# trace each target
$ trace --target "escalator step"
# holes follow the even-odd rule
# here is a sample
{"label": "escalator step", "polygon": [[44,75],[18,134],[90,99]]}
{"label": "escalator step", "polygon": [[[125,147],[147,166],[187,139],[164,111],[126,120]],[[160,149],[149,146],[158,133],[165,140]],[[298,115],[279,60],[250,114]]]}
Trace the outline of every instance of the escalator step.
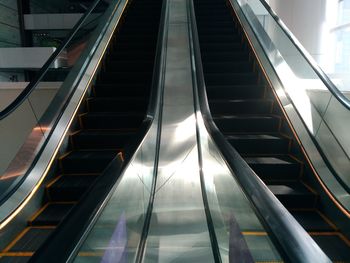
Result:
{"label": "escalator step", "polygon": [[[211,19],[211,21],[215,23],[215,22],[222,21],[230,21],[232,24],[232,17],[231,17],[227,14],[223,14],[221,15],[214,18],[216,19]],[[202,14],[198,13],[197,15],[199,19],[197,20],[200,22],[204,21],[213,17],[212,16],[210,13],[206,12],[207,13],[202,12]],[[215,8],[214,5],[213,7]]]}
{"label": "escalator step", "polygon": [[114,83],[110,84],[104,83],[100,83],[94,86],[94,95],[100,97],[111,97],[109,96],[116,97],[114,96],[123,97],[128,97],[135,96],[140,97],[140,96],[144,97],[149,94],[150,86],[152,85],[145,85],[141,84],[137,85],[133,84],[124,84]]}
{"label": "escalator step", "polygon": [[216,115],[235,114],[267,114],[271,113],[272,109],[273,101],[271,100],[258,99],[242,100],[244,99],[236,100],[229,100],[209,100],[209,104],[211,112]]}
{"label": "escalator step", "polygon": [[287,156],[281,156],[275,157],[246,157],[244,158],[246,161],[257,174],[261,178],[264,180],[274,180],[279,179],[281,180],[298,179],[300,175],[301,169],[301,164],[297,162],[293,159]]}
{"label": "escalator step", "polygon": [[211,73],[205,74],[205,78],[206,84],[210,86],[213,85],[219,85],[217,86],[224,85],[252,85],[257,84],[257,75],[254,73],[248,72],[250,73]]}
{"label": "escalator step", "polygon": [[239,153],[244,154],[284,154],[288,153],[289,145],[290,140],[277,134],[235,134],[226,136],[227,139],[231,144]]}
{"label": "escalator step", "polygon": [[[114,45],[112,46],[114,50],[119,51],[125,50],[127,51],[138,50],[142,48],[146,50],[152,51],[155,52],[155,50],[154,43],[150,41],[148,42],[139,42],[127,43],[124,41],[117,41],[111,45]],[[126,62],[128,62],[127,59]],[[137,29],[136,25],[135,26]],[[129,27],[132,28],[134,27]],[[154,61],[149,61],[152,62]],[[128,30],[127,28],[126,30]]]}
{"label": "escalator step", "polygon": [[81,119],[83,128],[88,129],[113,129],[130,130],[134,130],[140,127],[141,123],[144,118],[145,114],[143,113],[130,113],[126,114],[100,113],[87,113],[81,115]]}
{"label": "escalator step", "polygon": [[[231,27],[233,31],[235,30],[233,26],[232,25],[232,21],[230,20],[219,21],[211,20],[209,21],[203,20],[199,21],[197,21],[197,23],[198,33],[203,32],[201,31],[206,29],[213,30],[214,30],[218,28],[224,28]],[[208,45],[221,46],[227,46],[231,45],[233,48],[236,47],[242,48],[240,41],[236,41],[232,42],[233,41],[225,42],[211,43],[207,43],[203,41],[200,42],[200,47]],[[198,37],[201,37],[200,33]]]}
{"label": "escalator step", "polygon": [[[222,25],[220,26],[222,27],[218,28],[211,26],[206,27],[202,27],[198,29],[198,33],[201,35],[202,34],[237,34],[237,32],[234,27],[230,24],[227,26]],[[223,49],[218,49],[221,50]],[[240,45],[239,46],[240,48]]]}
{"label": "escalator step", "polygon": [[133,72],[136,74],[143,73],[147,73],[150,75],[152,75],[153,61],[151,60],[144,60],[140,61],[139,59],[137,63],[131,62],[128,60],[123,61],[119,60],[114,60],[110,58],[107,61],[106,68],[108,69],[110,68],[114,70],[112,71],[119,72]]}
{"label": "escalator step", "polygon": [[242,99],[259,98],[263,97],[265,88],[265,86],[259,85],[206,85],[207,91],[207,92],[209,99],[218,99],[222,98],[233,99]]}
{"label": "escalator step", "polygon": [[[332,260],[338,262],[350,262],[350,242],[337,232],[336,227],[324,216],[317,211],[315,207],[321,207],[318,203],[318,194],[300,180],[304,169],[303,163],[289,155],[293,150],[290,146],[294,139],[288,138],[282,134],[281,126],[284,115],[273,112],[273,99],[270,88],[260,84],[258,77],[261,72],[253,63],[253,58],[248,55],[249,43],[244,38],[244,31],[240,29],[241,25],[234,18],[224,1],[195,0],[195,10],[207,95],[211,113],[218,128],[225,135],[227,140],[234,146],[251,167],[281,202],[286,206]],[[282,259],[274,258],[272,247],[260,247],[259,238],[268,237],[267,233],[252,232],[244,236],[256,262],[282,262]],[[262,242],[267,245],[270,242]],[[261,103],[257,101],[265,101]]]}
{"label": "escalator step", "polygon": [[53,231],[55,229],[52,227],[29,227],[24,230],[26,231],[21,234],[21,238],[19,238],[17,242],[10,248],[9,252],[33,252],[37,250],[43,243]]}
{"label": "escalator step", "polygon": [[211,60],[210,62],[203,62],[204,67],[204,71],[206,74],[209,73],[247,73],[252,72],[252,68],[251,64],[247,61],[234,61],[236,62],[228,61],[218,61],[216,62]]}
{"label": "escalator step", "polygon": [[145,98],[129,98],[126,97],[122,98],[88,98],[87,101],[89,111],[92,112],[133,112],[146,111],[148,102]]}
{"label": "escalator step", "polygon": [[55,226],[61,222],[63,218],[67,215],[74,205],[74,203],[49,203],[37,212],[40,212],[34,216],[29,222],[29,225],[36,226]]}
{"label": "escalator step", "polygon": [[274,184],[268,183],[267,186],[271,191],[280,201],[285,207],[290,208],[314,208],[317,200],[317,196],[313,193],[300,182],[283,182],[285,183],[279,182],[281,183],[272,183]]}
{"label": "escalator step", "polygon": [[338,234],[319,232],[321,233],[311,233],[312,238],[315,240],[320,247],[328,256],[332,261],[343,262],[350,262],[350,247],[349,240],[347,244],[340,236],[336,235]]}
{"label": "escalator step", "polygon": [[90,174],[88,175],[64,175],[55,180],[54,183],[48,186],[47,190],[50,200],[54,202],[63,202],[68,201],[66,202],[78,201],[81,197],[86,191],[94,182],[97,178],[97,175]]}
{"label": "escalator step", "polygon": [[[202,53],[205,53],[207,51],[215,51],[219,50],[226,51],[239,50],[243,50],[241,44],[242,43],[204,43],[200,45],[200,49]],[[213,30],[217,29],[215,28],[217,27],[213,27]],[[205,65],[204,70],[205,70],[206,66]],[[208,64],[204,64],[206,65]]]}
{"label": "escalator step", "polygon": [[148,13],[158,13],[153,11],[159,9],[159,2],[151,1],[145,1],[143,2],[138,2],[138,4],[133,6],[130,6],[129,10],[128,8],[128,12],[129,14],[132,10],[133,13],[139,10],[139,11],[143,11],[143,10]]}
{"label": "escalator step", "polygon": [[[152,9],[152,6],[147,6],[141,7],[143,6],[139,6],[137,7],[131,8],[128,13],[128,18],[131,18],[126,22],[132,21],[136,18],[134,17],[139,17],[139,19],[144,19],[145,22],[153,21],[155,22],[157,21],[156,18],[160,19],[159,18],[158,14]],[[128,25],[125,26],[125,28],[128,28],[129,24],[128,22]],[[124,35],[124,32],[123,33]]]}
{"label": "escalator step", "polygon": [[[126,36],[127,35],[136,35],[134,34],[143,35],[153,35],[156,33],[157,33],[158,28],[157,28],[151,24],[142,27],[130,26],[121,30],[121,33]],[[151,43],[148,45],[151,46]],[[119,50],[117,49],[116,49],[117,51]],[[154,46],[153,44],[152,47]]]}
{"label": "escalator step", "polygon": [[30,258],[30,256],[25,256],[20,253],[19,255],[3,256],[0,257],[0,263],[25,263],[29,262]]}
{"label": "escalator step", "polygon": [[311,232],[330,232],[335,230],[335,227],[332,227],[329,222],[326,221],[324,216],[321,216],[319,212],[315,210],[294,210],[290,211],[294,218],[303,226],[306,231]]}
{"label": "escalator step", "polygon": [[[155,19],[152,19],[148,18],[144,21],[142,21],[143,25],[146,26],[151,26],[158,27],[159,20]],[[138,19],[134,19],[134,22],[131,18],[131,20],[126,21],[124,25],[125,29],[123,31],[125,30],[126,31],[128,27],[136,27],[141,24],[140,23],[140,22],[136,20]],[[118,40],[116,41],[119,41],[119,37]],[[150,42],[152,41],[147,41]]]}
{"label": "escalator step", "polygon": [[84,150],[86,151],[73,151],[66,155],[61,159],[61,164],[63,172],[69,174],[97,173],[101,173],[107,166],[112,159],[115,158],[118,152],[113,150],[108,150],[90,151]]}
{"label": "escalator step", "polygon": [[[133,61],[136,65],[140,59],[147,60],[154,60],[155,54],[155,53],[153,50],[149,51],[150,50],[145,51],[141,50],[118,50],[118,49],[110,55],[110,58],[116,61],[122,61],[124,60]],[[148,36],[148,34],[144,34],[147,36]]]}
{"label": "escalator step", "polygon": [[132,82],[133,84],[140,85],[150,85],[152,80],[152,76],[148,73],[143,73],[139,72],[136,76],[133,72],[117,72],[107,71],[109,72],[104,72],[99,83],[103,82],[104,83],[118,83],[118,85],[123,85],[123,82],[127,84]]}
{"label": "escalator step", "polygon": [[[156,13],[159,11],[158,6],[155,10],[151,10],[149,9],[153,7],[150,5],[151,6],[144,7],[140,6],[136,8],[136,6],[132,11],[132,12],[128,14],[128,17],[131,18],[126,20],[123,27],[122,27],[119,35],[121,36],[127,33],[128,29],[133,29],[137,28],[141,29],[148,28],[154,30],[152,34],[152,35],[156,35],[158,34],[159,26],[160,15]],[[139,17],[140,19],[144,19],[142,22],[138,21],[136,21],[135,17]],[[154,44],[153,47],[155,46]]]}
{"label": "escalator step", "polygon": [[238,51],[223,51],[219,50],[221,51],[210,51],[205,52],[202,56],[202,58],[204,65],[207,61],[214,62],[229,62],[233,61],[238,62],[245,62],[248,60],[249,56],[250,55],[246,52]]}
{"label": "escalator step", "polygon": [[[28,223],[30,226],[16,240],[4,258],[0,253],[0,262],[26,262],[31,254],[35,252],[53,231],[55,225],[59,224],[67,215],[74,205],[95,182],[111,161],[132,140],[145,117],[149,100],[158,35],[160,15],[162,0],[144,0],[139,2],[133,1],[126,11],[127,15],[123,19],[121,28],[117,31],[111,43],[91,94],[79,111],[79,118],[75,126],[81,129],[71,135],[69,149],[74,149],[59,158],[59,168],[56,172],[56,178],[46,185],[45,191],[46,195],[45,200],[50,199],[49,203],[36,212]],[[88,261],[94,257],[85,257]],[[97,261],[101,261],[101,257],[96,257]]]}
{"label": "escalator step", "polygon": [[230,43],[228,42],[236,43],[241,41],[241,37],[240,37],[237,35],[223,35],[219,34],[215,35],[211,34],[206,34],[208,35],[204,35],[200,36],[199,41],[200,39],[200,43]]}
{"label": "escalator step", "polygon": [[[138,12],[143,9],[142,8],[142,7],[137,8],[133,10],[127,14],[128,19],[126,20],[125,27],[126,27],[132,23],[136,23],[137,21],[140,25],[140,20],[141,22],[146,24],[152,22],[156,23],[157,22],[159,23],[160,14],[156,12],[160,11],[159,10],[159,6],[155,9],[149,12]],[[135,10],[135,14],[134,12]]]}
{"label": "escalator step", "polygon": [[150,34],[152,35],[141,35],[135,34],[131,35],[131,34],[129,35],[122,35],[118,37],[116,44],[120,43],[121,44],[126,44],[128,43],[137,41],[142,42],[153,42],[153,43],[157,41],[157,36]]}
{"label": "escalator step", "polygon": [[123,149],[132,139],[132,137],[136,134],[132,132],[122,132],[110,130],[82,130],[71,136],[72,141],[75,148],[84,149],[96,149],[100,148],[109,149]]}
{"label": "escalator step", "polygon": [[276,132],[280,125],[280,119],[278,116],[262,115],[261,116],[257,115],[242,115],[226,116],[222,115],[216,116],[214,114],[213,118],[216,124],[221,131],[225,133],[242,132]]}
{"label": "escalator step", "polygon": [[202,18],[203,16],[207,16],[207,15],[219,17],[226,16],[230,17],[232,19],[229,12],[225,9],[220,8],[220,6],[219,5],[216,9],[215,6],[211,6],[211,8],[200,8],[200,7],[196,9],[196,14],[197,16]]}

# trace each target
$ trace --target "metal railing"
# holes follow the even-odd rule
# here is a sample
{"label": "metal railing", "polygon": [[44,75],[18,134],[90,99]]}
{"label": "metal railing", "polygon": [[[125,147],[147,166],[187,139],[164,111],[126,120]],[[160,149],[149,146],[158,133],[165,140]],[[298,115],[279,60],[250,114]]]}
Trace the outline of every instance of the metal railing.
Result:
{"label": "metal railing", "polygon": [[197,97],[196,107],[202,114],[207,130],[221,151],[226,161],[246,195],[254,206],[277,243],[290,262],[332,262],[324,253],[304,229],[299,224],[249,166],[234,148],[230,145],[214,123],[209,108],[206,92],[204,76],[201,58],[200,48],[194,10],[193,1],[191,1],[191,20],[193,39],[193,52],[195,73],[193,73],[197,83],[197,94],[194,95]]}

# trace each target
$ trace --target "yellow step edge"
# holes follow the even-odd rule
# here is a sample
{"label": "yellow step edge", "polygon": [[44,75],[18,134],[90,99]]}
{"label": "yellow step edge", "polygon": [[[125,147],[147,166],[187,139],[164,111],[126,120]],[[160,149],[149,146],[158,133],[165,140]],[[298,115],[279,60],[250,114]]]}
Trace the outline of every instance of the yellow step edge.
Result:
{"label": "yellow step edge", "polygon": [[27,227],[19,233],[4,249],[1,253],[5,253],[9,251],[25,234],[30,230],[30,227]]}
{"label": "yellow step edge", "polygon": [[343,241],[345,241],[343,242],[347,244],[346,245],[350,247],[350,240],[341,233],[339,232],[307,232],[312,236],[337,236]]}
{"label": "yellow step edge", "polygon": [[[6,254],[12,253],[10,254],[17,253],[34,253],[32,252],[9,252],[9,251],[24,235],[31,229],[54,229],[57,227],[55,226],[28,226],[23,230],[7,245],[1,253],[0,251],[0,256],[9,256]],[[22,256],[24,255],[19,255]]]}
{"label": "yellow step edge", "polygon": [[47,203],[45,204],[34,213],[28,220],[29,223],[33,222],[39,215],[40,214],[49,206],[49,203]]}
{"label": "yellow step edge", "polygon": [[34,252],[0,252],[0,257],[6,257],[4,256],[15,257],[29,257],[33,256]]}
{"label": "yellow step edge", "polygon": [[241,233],[246,236],[267,236],[267,232],[261,231],[242,231]]}

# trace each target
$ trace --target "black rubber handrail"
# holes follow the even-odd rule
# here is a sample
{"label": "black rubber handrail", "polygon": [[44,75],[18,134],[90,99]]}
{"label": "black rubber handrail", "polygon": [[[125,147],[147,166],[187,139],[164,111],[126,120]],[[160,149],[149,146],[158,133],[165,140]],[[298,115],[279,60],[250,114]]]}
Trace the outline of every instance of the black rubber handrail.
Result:
{"label": "black rubber handrail", "polygon": [[18,108],[25,100],[35,89],[49,69],[52,63],[56,60],[59,55],[64,49],[70,43],[89,16],[95,8],[102,0],[95,0],[81,18],[80,18],[61,45],[55,50],[38,72],[34,78],[18,96],[3,110],[0,113],[0,121],[5,118]]}
{"label": "black rubber handrail", "polygon": [[[113,159],[94,185],[85,193],[76,207],[70,211],[66,217],[55,230],[55,231],[39,249],[34,254],[29,261],[35,263],[46,263],[49,257],[51,263],[69,262],[78,250],[84,239],[90,231],[93,223],[98,217],[117,187],[122,178],[123,173],[128,166],[136,151],[140,146],[145,136],[149,130],[159,109],[162,93],[160,84],[161,80],[160,76],[165,65],[161,60],[161,51],[162,45],[161,36],[164,29],[160,22],[159,31],[153,74],[149,105],[147,109],[147,114],[140,128],[135,137],[135,139],[125,150],[123,159],[120,155]],[[162,15],[160,19],[161,23],[164,16]]]}
{"label": "black rubber handrail", "polygon": [[[319,142],[314,135],[308,128],[306,130],[317,149],[323,160],[328,168],[337,180],[346,191],[350,193],[350,186],[346,184],[342,178],[338,173],[331,163],[329,159],[325,153]],[[286,91],[286,96],[295,109],[297,113],[305,127],[308,126],[303,117],[297,109],[294,102]],[[264,29],[257,17],[253,17],[249,23],[251,27],[260,27],[262,31]],[[266,32],[262,37],[260,33],[260,38],[265,36],[265,41],[269,42],[267,46],[272,46],[273,43]],[[268,62],[271,66],[280,84],[282,82],[277,72],[274,68],[273,64],[269,59]],[[324,123],[332,133],[334,138],[337,142],[341,148],[345,152],[343,147],[336,137],[331,129],[327,123]],[[334,196],[337,200],[336,202],[342,207],[346,210],[348,210],[340,201],[339,203],[338,197]],[[261,47],[263,45],[259,39],[257,32],[253,31],[253,33],[260,43]],[[270,52],[262,48],[262,52],[268,59],[268,53]],[[242,13],[245,19],[247,20],[247,14]],[[250,14],[254,14],[250,7],[248,11],[252,13]],[[325,186],[329,191],[333,192],[326,185]]]}
{"label": "black rubber handrail", "polygon": [[248,198],[254,206],[260,217],[276,242],[277,247],[281,249],[281,254],[287,258],[289,262],[308,263],[312,263],[316,262],[323,263],[330,263],[330,260],[308,234],[278,200],[233,147],[227,141],[214,122],[210,112],[206,91],[198,34],[195,18],[195,14],[193,4],[191,10],[192,14],[191,25],[192,23],[194,54],[193,55],[198,94],[197,106],[203,117],[206,129],[220,150],[227,164]]}
{"label": "black rubber handrail", "polygon": [[[204,206],[204,210],[206,217],[207,224],[214,261],[216,263],[222,263],[222,259],[219,245],[212,214],[210,208],[208,197],[206,190],[205,175],[203,171],[203,155],[202,146],[200,140],[200,130],[198,120],[198,95],[196,72],[193,59],[195,56],[195,52],[193,36],[195,32],[193,29],[195,25],[192,21],[195,20],[194,13],[193,0],[187,2],[187,16],[189,23],[188,22],[189,42],[190,52],[192,71],[191,69],[192,77],[192,82],[193,100],[195,113],[196,123],[196,138],[198,155],[198,159],[200,180],[202,198]],[[235,262],[240,262],[251,263],[249,260],[245,261],[240,261],[241,258],[235,258]],[[242,249],[240,247],[236,249]],[[229,260],[230,263],[233,262]]]}
{"label": "black rubber handrail", "polygon": [[265,0],[259,0],[262,5],[263,5],[270,15],[288,38],[301,54],[317,75],[332,94],[346,109],[350,110],[350,101],[336,86],[324,71],[320,67],[310,56],[302,45],[298,42],[293,34],[276,14],[268,4]]}
{"label": "black rubber handrail", "polygon": [[162,0],[162,4],[160,22],[158,33],[157,46],[157,50],[153,78],[153,91],[157,92],[157,96],[151,97],[150,105],[153,110],[148,112],[151,113],[155,116],[157,108],[158,110],[158,122],[156,144],[156,151],[154,163],[154,167],[149,199],[147,209],[139,243],[137,249],[135,260],[135,263],[142,263],[144,260],[146,246],[152,217],[154,201],[156,192],[156,184],[158,176],[159,153],[160,149],[161,129],[161,124],[163,116],[161,108],[162,109],[164,98],[164,87],[166,63],[167,42],[169,13],[168,6],[168,0]]}

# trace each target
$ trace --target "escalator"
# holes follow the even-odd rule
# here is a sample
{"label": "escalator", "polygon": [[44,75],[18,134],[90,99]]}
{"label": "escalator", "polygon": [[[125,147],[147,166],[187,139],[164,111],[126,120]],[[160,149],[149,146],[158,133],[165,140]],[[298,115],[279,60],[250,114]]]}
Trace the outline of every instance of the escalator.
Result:
{"label": "escalator", "polygon": [[350,242],[327,216],[319,200],[319,194],[308,181],[313,174],[289,125],[271,88],[265,78],[244,35],[239,23],[233,16],[224,1],[216,0],[206,1],[195,0],[195,9],[202,61],[208,101],[213,119],[219,129],[250,166],[269,188],[333,261],[348,262],[350,258]]}
{"label": "escalator", "polygon": [[91,91],[81,105],[71,127],[68,149],[60,153],[57,159],[57,164],[51,168],[54,177],[45,187],[45,195],[42,201],[42,207],[28,219],[28,225],[1,253],[0,262],[26,262],[74,208],[81,198],[96,181],[111,161],[119,152],[123,154],[125,149],[132,141],[146,115],[147,108],[149,101],[153,75],[153,66],[155,58],[161,7],[161,0],[135,0],[127,7],[123,22],[110,45],[109,52],[105,57],[103,66]]}

